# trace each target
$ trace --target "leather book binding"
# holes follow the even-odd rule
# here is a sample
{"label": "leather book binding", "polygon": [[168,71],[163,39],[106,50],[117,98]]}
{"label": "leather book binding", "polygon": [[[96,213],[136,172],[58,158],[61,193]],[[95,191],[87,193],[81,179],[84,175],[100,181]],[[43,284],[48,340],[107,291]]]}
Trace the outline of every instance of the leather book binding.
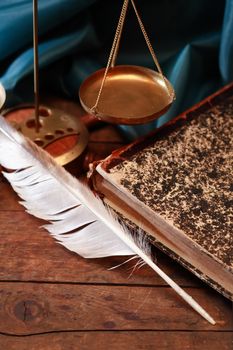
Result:
{"label": "leather book binding", "polygon": [[153,244],[165,252],[229,299],[233,300],[233,183],[232,179],[233,157],[233,84],[230,84],[193,107],[159,129],[144,137],[114,152],[104,160],[95,165],[91,178],[95,190],[102,195],[104,201],[135,225],[141,227]]}

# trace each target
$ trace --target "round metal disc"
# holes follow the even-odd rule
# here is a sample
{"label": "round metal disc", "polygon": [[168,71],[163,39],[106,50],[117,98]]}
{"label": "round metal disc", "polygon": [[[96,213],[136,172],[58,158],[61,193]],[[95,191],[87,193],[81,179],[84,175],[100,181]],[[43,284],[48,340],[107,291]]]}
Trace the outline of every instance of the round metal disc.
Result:
{"label": "round metal disc", "polygon": [[75,116],[56,108],[44,106],[40,106],[39,113],[39,131],[36,133],[35,124],[35,113],[34,106],[30,105],[22,105],[3,111],[3,114],[10,123],[25,136],[50,153],[61,166],[69,163],[81,155],[87,147],[89,135],[86,126]]}
{"label": "round metal disc", "polygon": [[175,96],[174,90],[171,84],[159,73],[150,69],[138,66],[119,65],[109,69],[96,112],[92,109],[96,102],[97,96],[104,76],[105,68],[97,71],[86,79],[82,84],[79,91],[80,101],[84,109],[89,113],[94,115],[100,119],[117,124],[143,124],[155,119],[164,114],[174,100]]}

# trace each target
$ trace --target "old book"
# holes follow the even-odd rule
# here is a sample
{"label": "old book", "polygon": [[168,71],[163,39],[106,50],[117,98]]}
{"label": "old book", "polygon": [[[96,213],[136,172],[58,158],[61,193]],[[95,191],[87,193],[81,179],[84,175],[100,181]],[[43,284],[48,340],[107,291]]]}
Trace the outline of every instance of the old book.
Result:
{"label": "old book", "polygon": [[171,122],[148,136],[114,152],[107,158],[96,165],[92,177],[94,187],[108,204],[132,222],[143,229],[154,244],[164,251],[228,298],[233,300],[233,199],[232,193],[233,189],[232,173],[233,163],[233,83],[206,99]]}

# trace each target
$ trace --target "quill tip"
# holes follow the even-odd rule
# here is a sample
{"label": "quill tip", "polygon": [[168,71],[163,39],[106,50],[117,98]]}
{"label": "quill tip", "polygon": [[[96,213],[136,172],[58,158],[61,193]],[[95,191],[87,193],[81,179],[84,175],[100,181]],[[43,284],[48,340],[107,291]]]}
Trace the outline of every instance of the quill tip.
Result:
{"label": "quill tip", "polygon": [[215,325],[216,323],[216,322],[208,313],[205,318],[210,324]]}

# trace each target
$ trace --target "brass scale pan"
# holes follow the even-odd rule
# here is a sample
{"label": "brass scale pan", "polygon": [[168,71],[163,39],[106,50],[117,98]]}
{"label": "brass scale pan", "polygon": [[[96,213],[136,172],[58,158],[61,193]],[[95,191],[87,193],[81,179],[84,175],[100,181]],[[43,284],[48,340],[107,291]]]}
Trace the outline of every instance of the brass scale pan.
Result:
{"label": "brass scale pan", "polygon": [[[115,36],[107,65],[105,69],[98,70],[84,81],[80,88],[80,101],[85,110],[96,117],[105,121],[117,124],[143,124],[157,118],[164,113],[170,106],[175,98],[174,90],[171,84],[164,76],[161,69],[135,5],[134,0],[130,0],[136,14],[141,29],[155,64],[159,72],[143,67],[128,65],[123,65],[115,66],[115,62],[117,55],[124,22],[129,2],[129,0],[124,1]],[[63,157],[58,163],[65,164],[79,155],[80,151],[72,149],[68,155],[65,153]],[[5,89],[0,85],[0,109],[5,101]],[[27,135],[33,131],[26,127],[25,134],[34,140],[34,135]],[[88,138],[85,132],[84,142],[82,146],[78,145],[74,146],[85,148]],[[43,133],[48,129],[42,128]],[[41,136],[41,132],[35,136]],[[57,114],[55,119],[57,120]]]}
{"label": "brass scale pan", "polygon": [[134,0],[130,0],[151,55],[158,70],[158,72],[145,67],[129,65],[121,65],[115,66],[115,62],[118,52],[120,40],[129,2],[129,0],[124,0],[123,6],[106,68],[98,70],[86,79],[82,84],[79,91],[80,102],[85,110],[98,118],[114,124],[141,124],[146,123],[157,118],[166,112],[174,100],[175,96],[174,89],[168,80],[164,77],[158,61],[137,10],[135,6]]}

